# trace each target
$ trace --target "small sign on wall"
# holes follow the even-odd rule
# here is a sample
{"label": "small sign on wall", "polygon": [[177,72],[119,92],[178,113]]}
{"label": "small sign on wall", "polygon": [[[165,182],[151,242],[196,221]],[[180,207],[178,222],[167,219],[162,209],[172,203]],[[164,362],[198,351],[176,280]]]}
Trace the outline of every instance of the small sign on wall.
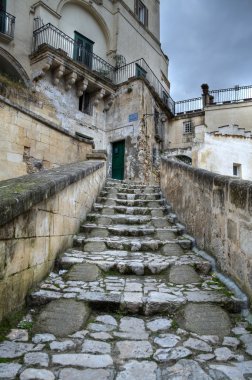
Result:
{"label": "small sign on wall", "polygon": [[135,114],[130,114],[128,120],[129,122],[133,122],[138,120],[138,113],[133,113]]}

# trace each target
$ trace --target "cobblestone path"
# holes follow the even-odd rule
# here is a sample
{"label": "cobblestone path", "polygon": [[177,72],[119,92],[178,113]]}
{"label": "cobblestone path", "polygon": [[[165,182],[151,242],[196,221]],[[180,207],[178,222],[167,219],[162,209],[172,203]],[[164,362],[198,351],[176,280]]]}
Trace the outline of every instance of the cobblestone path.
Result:
{"label": "cobblestone path", "polygon": [[176,223],[175,216],[163,199],[158,187],[129,184],[108,180],[74,243],[74,248],[67,251],[59,258],[56,268],[40,286],[29,297],[29,312],[0,344],[0,379],[77,380],[165,380],[199,380],[252,379],[252,337],[249,326],[239,315],[241,304],[211,273],[211,265],[192,251],[192,241],[184,233],[183,227]]}

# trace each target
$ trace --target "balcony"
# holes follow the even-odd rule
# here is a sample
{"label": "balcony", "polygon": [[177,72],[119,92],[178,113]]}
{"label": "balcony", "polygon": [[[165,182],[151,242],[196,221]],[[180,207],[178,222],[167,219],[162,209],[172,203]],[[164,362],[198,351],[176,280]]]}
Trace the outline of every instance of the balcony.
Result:
{"label": "balcony", "polygon": [[12,15],[4,11],[0,11],[0,38],[5,41],[7,42],[11,41],[14,37],[15,21],[15,17]]}
{"label": "balcony", "polygon": [[84,69],[95,74],[100,78],[104,80],[111,85],[118,85],[128,81],[129,79],[140,78],[144,80],[154,94],[168,110],[173,116],[175,112],[175,103],[161,83],[143,58],[116,68],[92,52],[88,51],[69,36],[51,24],[49,23],[37,29],[33,33],[33,53],[41,51],[48,47],[61,55],[71,59],[72,61],[82,65]]}
{"label": "balcony", "polygon": [[92,52],[88,51],[83,47],[76,43],[76,41],[51,24],[49,23],[45,25],[34,31],[33,35],[34,39],[33,44],[33,51],[35,52],[39,50],[41,46],[47,45],[63,53],[67,56],[99,76],[108,81],[114,82],[114,67],[104,60]]}

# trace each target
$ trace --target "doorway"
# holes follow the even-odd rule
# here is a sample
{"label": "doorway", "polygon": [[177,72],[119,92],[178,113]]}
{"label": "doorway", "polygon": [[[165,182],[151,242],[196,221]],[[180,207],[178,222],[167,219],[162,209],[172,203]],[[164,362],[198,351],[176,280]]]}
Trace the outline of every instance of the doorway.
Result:
{"label": "doorway", "polygon": [[112,143],[112,178],[114,179],[123,180],[124,178],[124,166],[125,146],[125,140],[124,140]]}

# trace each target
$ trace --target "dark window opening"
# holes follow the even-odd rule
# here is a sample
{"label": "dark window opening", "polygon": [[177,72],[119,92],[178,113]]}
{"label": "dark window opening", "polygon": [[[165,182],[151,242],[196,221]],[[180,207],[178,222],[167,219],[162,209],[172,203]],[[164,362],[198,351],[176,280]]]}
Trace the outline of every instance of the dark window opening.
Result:
{"label": "dark window opening", "polygon": [[86,90],[81,97],[80,95],[79,102],[79,111],[80,111],[88,115],[92,116],[93,112],[93,108],[91,100],[91,95]]}
{"label": "dark window opening", "polygon": [[236,176],[241,178],[241,164],[238,164],[234,163],[233,166],[233,176]]}
{"label": "dark window opening", "polygon": [[89,68],[92,69],[93,52],[93,48],[94,42],[77,32],[73,32],[75,33],[74,60],[83,64]]}
{"label": "dark window opening", "polygon": [[147,27],[148,25],[148,10],[146,6],[145,6],[141,0],[135,0],[135,13],[138,19],[143,25]]}
{"label": "dark window opening", "polygon": [[136,77],[139,77],[146,78],[147,74],[147,73],[140,65],[136,64]]}
{"label": "dark window opening", "polygon": [[167,105],[168,105],[168,101],[169,97],[167,93],[164,91],[163,91],[162,95],[164,103]]}

